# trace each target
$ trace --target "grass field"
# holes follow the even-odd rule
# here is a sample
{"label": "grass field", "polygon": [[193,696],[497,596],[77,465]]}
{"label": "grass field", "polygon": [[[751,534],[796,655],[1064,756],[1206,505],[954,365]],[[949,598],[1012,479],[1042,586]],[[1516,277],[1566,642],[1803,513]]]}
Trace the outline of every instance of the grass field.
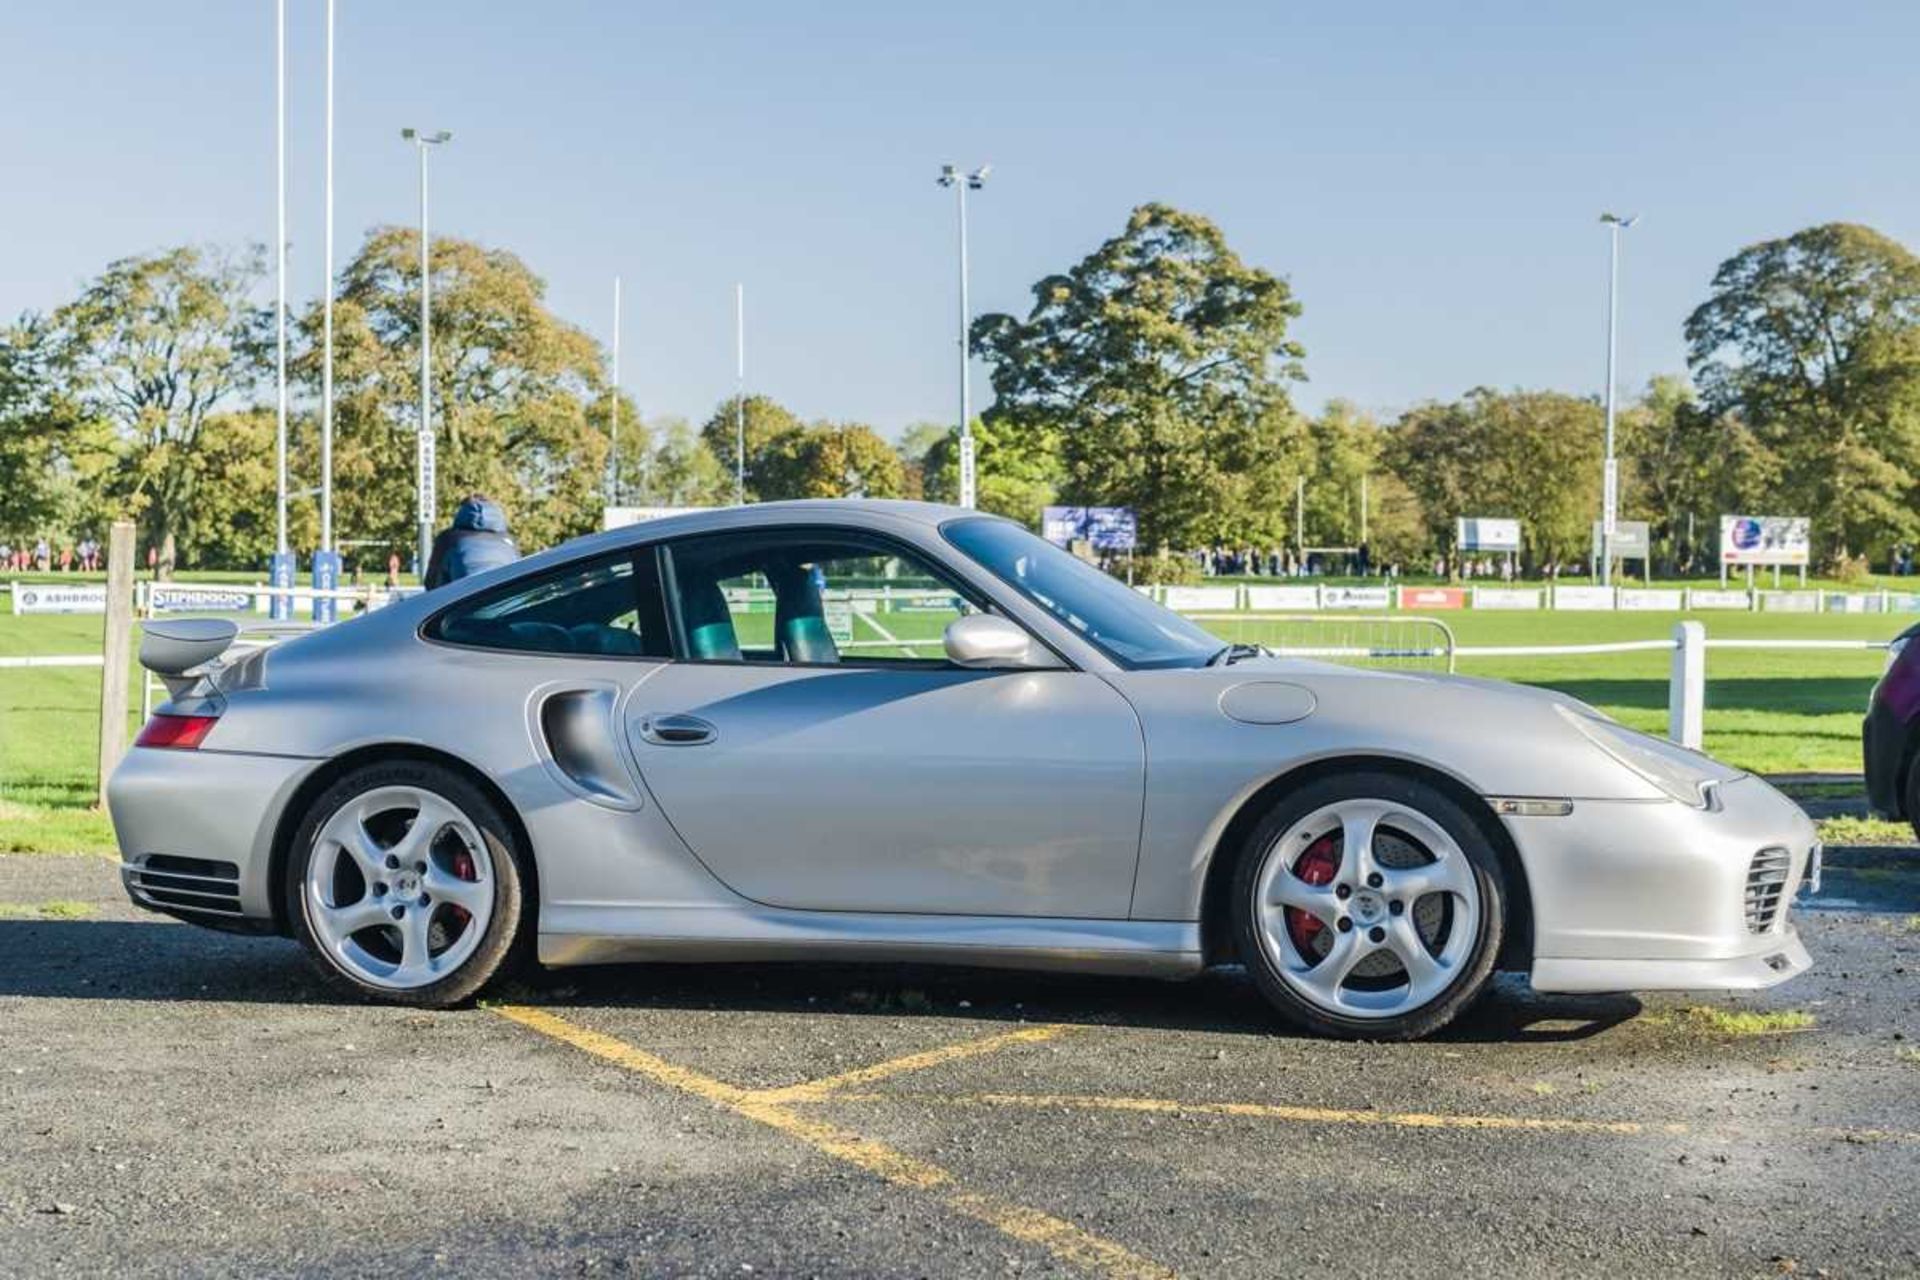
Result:
{"label": "grass field", "polygon": [[[1718,651],[1708,657],[1706,748],[1728,761],[1759,772],[1858,772],[1859,721],[1883,658],[1878,652]],[[113,839],[104,815],[93,809],[99,675],[96,669],[0,669],[0,851],[110,852]],[[1665,732],[1668,658],[1663,652],[1638,654],[1547,658],[1462,659],[1461,673],[1515,680],[1565,690],[1644,730]],[[1462,646],[1578,643],[1667,637],[1677,615],[1649,613],[1468,613],[1440,614]],[[1699,615],[1713,638],[1843,638],[1885,640],[1912,622],[1911,617],[1715,613]],[[12,616],[8,598],[0,598],[0,655],[99,652],[101,621],[98,617]],[[902,639],[930,639],[944,619],[938,614],[886,614],[880,619],[890,633]],[[1230,639],[1276,640],[1264,623],[1210,624]],[[137,718],[139,682],[136,675],[128,713],[130,727]],[[856,622],[856,639],[877,640],[865,623]]]}

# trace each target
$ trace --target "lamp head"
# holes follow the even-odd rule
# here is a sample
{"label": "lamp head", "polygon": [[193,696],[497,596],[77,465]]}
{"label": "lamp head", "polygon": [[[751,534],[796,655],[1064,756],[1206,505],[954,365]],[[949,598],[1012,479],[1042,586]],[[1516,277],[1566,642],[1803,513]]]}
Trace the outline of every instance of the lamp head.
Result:
{"label": "lamp head", "polygon": [[957,166],[950,164],[946,164],[941,167],[941,171],[937,181],[941,187],[951,187],[958,179],[958,173]]}
{"label": "lamp head", "polygon": [[967,176],[967,183],[970,189],[978,190],[983,187],[986,179],[991,171],[991,164],[984,164]]}
{"label": "lamp head", "polygon": [[1639,215],[1631,215],[1623,217],[1610,212],[1601,214],[1600,220],[1602,224],[1618,226],[1622,229],[1631,228],[1639,219]]}

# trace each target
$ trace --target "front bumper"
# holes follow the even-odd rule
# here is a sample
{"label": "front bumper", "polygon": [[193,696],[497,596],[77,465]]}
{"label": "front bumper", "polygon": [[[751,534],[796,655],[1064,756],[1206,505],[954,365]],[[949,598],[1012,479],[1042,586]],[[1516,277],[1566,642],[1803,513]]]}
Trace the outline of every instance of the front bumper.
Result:
{"label": "front bumper", "polygon": [[[1750,989],[1772,986],[1808,969],[1811,961],[1790,920],[1790,905],[1809,873],[1817,832],[1802,810],[1763,781],[1749,776],[1719,786],[1716,807],[1703,811],[1673,802],[1578,801],[1567,817],[1505,817],[1520,852],[1532,893],[1534,946],[1531,982],[1537,990],[1577,992],[1637,990]],[[1764,909],[1749,914],[1750,877],[1760,885]],[[1759,867],[1784,867],[1784,882],[1762,876]],[[1778,883],[1777,898],[1764,887]]]}
{"label": "front bumper", "polygon": [[269,879],[273,837],[281,813],[301,782],[322,762],[298,758],[206,751],[136,748],[130,749],[108,782],[107,801],[120,850],[122,880],[134,904],[218,928],[261,929],[273,924],[275,891]]}

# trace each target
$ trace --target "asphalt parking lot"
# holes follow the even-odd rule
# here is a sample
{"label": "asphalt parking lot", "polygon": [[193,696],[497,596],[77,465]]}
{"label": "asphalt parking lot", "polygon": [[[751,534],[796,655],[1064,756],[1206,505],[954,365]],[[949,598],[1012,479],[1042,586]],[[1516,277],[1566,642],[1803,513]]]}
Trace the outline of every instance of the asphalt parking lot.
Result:
{"label": "asphalt parking lot", "polygon": [[[1401,1271],[1896,1275],[1920,1270],[1920,861],[1896,853],[1832,877],[1831,908],[1801,914],[1817,970],[1763,997],[1544,998],[1508,982],[1440,1040],[1414,1045],[1337,1044],[1298,1037],[1273,1024],[1239,974],[1183,984],[898,968],[628,968],[543,975],[484,1008],[431,1014],[339,1002],[317,985],[292,942],[219,936],[133,911],[105,860],[0,857],[0,1200],[0,1274],[281,1274],[1070,1275],[1371,1275]],[[29,905],[59,901],[74,918],[49,918]]]}

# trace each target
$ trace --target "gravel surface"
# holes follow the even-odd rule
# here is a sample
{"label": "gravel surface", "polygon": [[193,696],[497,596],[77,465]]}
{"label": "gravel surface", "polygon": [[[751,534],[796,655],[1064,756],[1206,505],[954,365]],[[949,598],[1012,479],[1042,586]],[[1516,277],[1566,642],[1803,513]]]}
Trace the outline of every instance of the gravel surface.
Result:
{"label": "gravel surface", "polygon": [[[938,1186],[899,1186],[786,1130],[481,1009],[428,1014],[338,1001],[315,981],[290,941],[223,936],[133,911],[102,859],[0,858],[0,1275],[342,1274],[1004,1275],[1011,1272],[1119,1274],[1148,1261],[1187,1275],[1567,1274],[1914,1275],[1920,1258],[1920,862],[1895,860],[1834,872],[1834,909],[1801,915],[1816,970],[1764,996],[1544,998],[1509,980],[1439,1040],[1396,1046],[1316,1042],[1276,1026],[1237,973],[1181,984],[883,967],[639,967],[547,974],[505,994],[715,1082],[769,1090],[1031,1026],[1061,1031],[855,1083],[784,1111],[820,1130],[856,1134],[948,1175]],[[1049,1216],[1117,1248],[1084,1268],[953,1204],[976,1193]],[[1738,1035],[1711,1011],[1803,1011],[1814,1025],[1788,1034]],[[83,903],[85,918],[35,918],[38,904]]]}

